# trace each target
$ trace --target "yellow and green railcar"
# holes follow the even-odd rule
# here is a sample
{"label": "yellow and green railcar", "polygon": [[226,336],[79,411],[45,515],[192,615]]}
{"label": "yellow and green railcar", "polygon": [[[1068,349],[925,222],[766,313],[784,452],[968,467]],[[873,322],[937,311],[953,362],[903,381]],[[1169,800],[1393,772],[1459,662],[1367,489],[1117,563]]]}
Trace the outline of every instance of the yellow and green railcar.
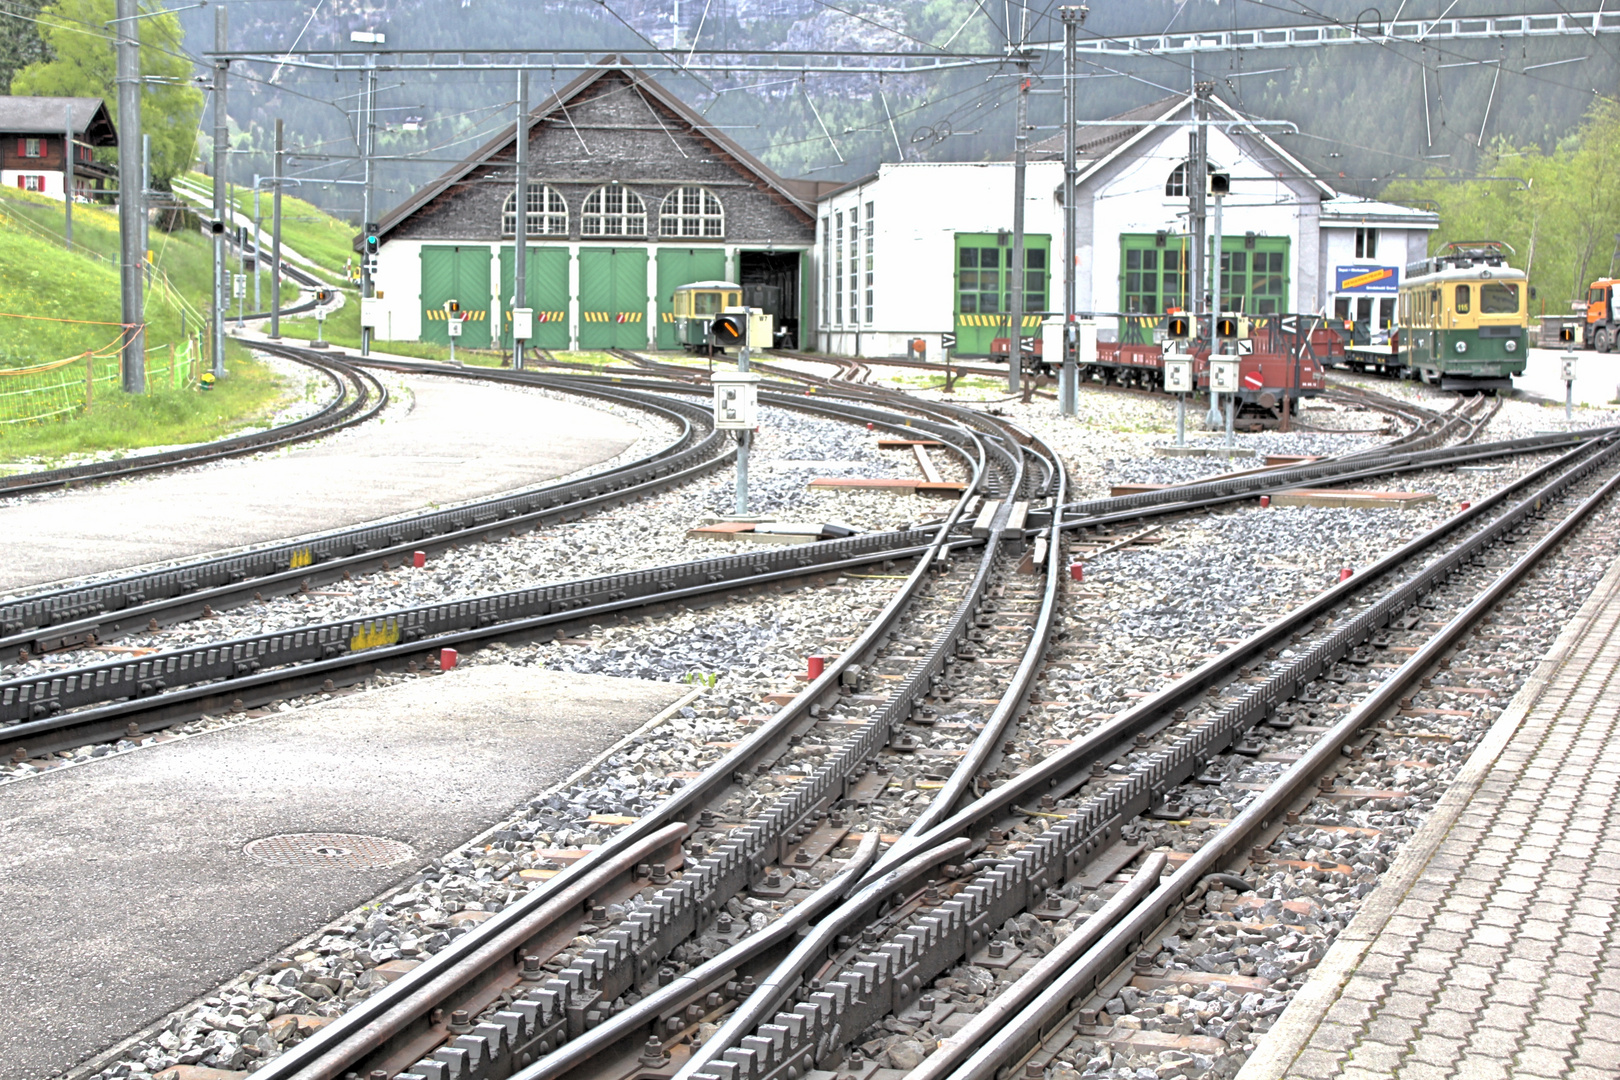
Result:
{"label": "yellow and green railcar", "polygon": [[1451,242],[1437,255],[1409,265],[1399,293],[1398,325],[1393,364],[1410,378],[1438,385],[1441,389],[1491,393],[1512,388],[1512,377],[1525,371],[1528,345],[1528,283],[1525,273],[1506,264],[1511,248],[1500,242]]}

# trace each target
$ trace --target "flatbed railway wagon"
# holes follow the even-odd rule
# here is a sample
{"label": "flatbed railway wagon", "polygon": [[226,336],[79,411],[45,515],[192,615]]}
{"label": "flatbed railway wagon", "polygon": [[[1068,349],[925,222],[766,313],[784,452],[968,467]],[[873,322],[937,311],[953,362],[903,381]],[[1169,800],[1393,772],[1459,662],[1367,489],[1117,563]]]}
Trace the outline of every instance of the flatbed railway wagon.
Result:
{"label": "flatbed railway wagon", "polygon": [[1391,371],[1450,390],[1491,393],[1511,389],[1513,376],[1524,373],[1527,364],[1529,286],[1524,272],[1507,265],[1512,248],[1499,241],[1448,242],[1439,254],[1409,265],[1399,293],[1396,336],[1389,365]]}
{"label": "flatbed railway wagon", "polygon": [[[1260,315],[1240,320],[1240,336],[1228,346],[1237,351],[1240,361],[1240,404],[1243,414],[1278,416],[1285,398],[1299,399],[1316,395],[1325,389],[1324,360],[1333,348],[1343,349],[1337,336],[1324,332],[1320,319],[1308,315]],[[1120,341],[1098,343],[1096,359],[1084,365],[1080,376],[1088,382],[1150,390],[1162,390],[1165,346],[1162,339],[1168,316],[1119,315]],[[1198,324],[1199,335],[1189,342],[1198,389],[1209,390],[1210,327],[1207,317]]]}

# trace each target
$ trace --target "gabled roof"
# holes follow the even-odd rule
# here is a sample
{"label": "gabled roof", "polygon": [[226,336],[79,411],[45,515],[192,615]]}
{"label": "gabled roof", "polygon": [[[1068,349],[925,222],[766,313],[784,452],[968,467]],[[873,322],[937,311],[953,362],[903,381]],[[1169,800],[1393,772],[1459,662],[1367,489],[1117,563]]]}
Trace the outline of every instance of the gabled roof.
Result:
{"label": "gabled roof", "polygon": [[118,142],[116,129],[102,99],[93,97],[62,97],[0,96],[0,135],[63,135],[70,110],[75,136],[92,146],[116,146]]}
{"label": "gabled roof", "polygon": [[[814,223],[813,200],[806,200],[801,185],[791,185],[668,90],[633,67],[610,57],[597,67],[580,75],[530,112],[530,131],[543,120],[562,111],[592,86],[611,75],[621,75],[648,98],[671,110],[697,133],[778,196],[810,224]],[[420,208],[477,170],[496,161],[509,165],[518,127],[514,121],[468,157],[383,216],[378,223],[382,237]]]}
{"label": "gabled roof", "polygon": [[[1076,155],[1080,165],[1079,182],[1084,183],[1100,170],[1146,139],[1184,110],[1191,114],[1195,99],[1193,94],[1167,97],[1108,118],[1108,124],[1080,124],[1076,130]],[[1279,144],[1252,125],[1252,120],[1238,112],[1213,94],[1208,100],[1213,119],[1235,121],[1240,124],[1226,127],[1227,133],[1257,142],[1288,165],[1295,176],[1314,187],[1327,199],[1333,199],[1338,193],[1318,178]],[[1031,146],[1030,155],[1033,160],[1062,159],[1063,138],[1061,133]],[[1119,121],[1141,121],[1134,125]]]}
{"label": "gabled roof", "polygon": [[1392,225],[1415,229],[1434,230],[1439,228],[1439,215],[1433,211],[1349,195],[1340,195],[1335,198],[1323,201],[1321,205],[1321,222],[1325,225]]}

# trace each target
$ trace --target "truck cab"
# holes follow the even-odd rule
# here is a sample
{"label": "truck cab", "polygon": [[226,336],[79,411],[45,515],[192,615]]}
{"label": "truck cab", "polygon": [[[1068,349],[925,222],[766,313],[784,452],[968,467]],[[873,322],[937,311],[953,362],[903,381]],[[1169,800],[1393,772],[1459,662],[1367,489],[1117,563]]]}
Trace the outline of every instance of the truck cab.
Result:
{"label": "truck cab", "polygon": [[1620,279],[1601,279],[1592,283],[1589,289],[1586,306],[1586,322],[1583,337],[1583,344],[1600,352],[1612,352],[1620,342],[1620,312],[1616,312],[1620,304]]}

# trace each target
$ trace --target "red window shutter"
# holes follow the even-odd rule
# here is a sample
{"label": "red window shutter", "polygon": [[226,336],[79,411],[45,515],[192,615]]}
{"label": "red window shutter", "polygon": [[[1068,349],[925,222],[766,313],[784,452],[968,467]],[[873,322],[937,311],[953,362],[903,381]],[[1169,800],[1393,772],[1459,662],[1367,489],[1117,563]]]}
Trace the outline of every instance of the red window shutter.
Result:
{"label": "red window shutter", "polygon": [[19,156],[26,156],[27,152],[26,138],[18,138],[17,143],[18,147],[17,151]]}

